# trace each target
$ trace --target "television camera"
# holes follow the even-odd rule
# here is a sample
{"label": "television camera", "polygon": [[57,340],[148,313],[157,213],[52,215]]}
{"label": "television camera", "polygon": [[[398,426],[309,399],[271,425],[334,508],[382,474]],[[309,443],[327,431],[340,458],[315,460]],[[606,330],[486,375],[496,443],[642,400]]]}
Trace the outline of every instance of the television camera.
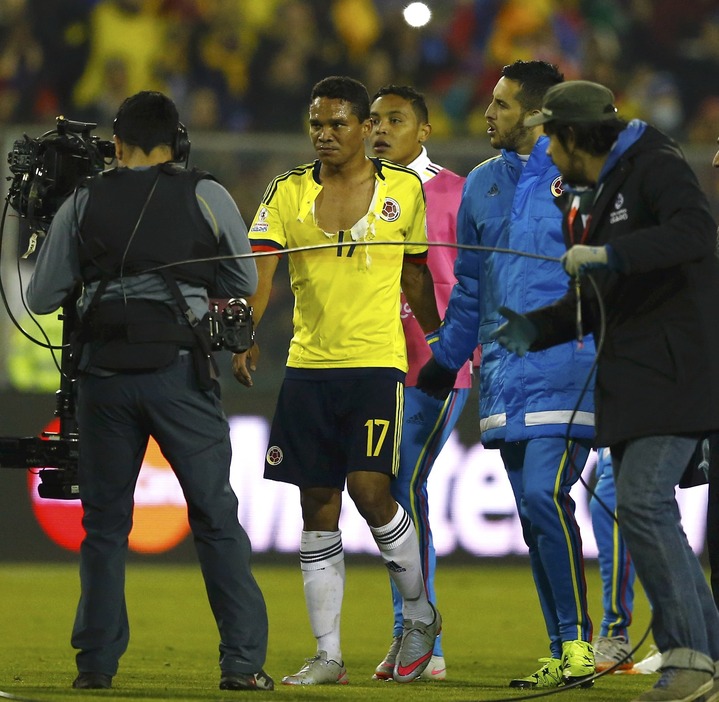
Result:
{"label": "television camera", "polygon": [[[25,135],[15,142],[7,158],[11,175],[6,202],[27,224],[31,233],[29,252],[33,250],[38,235],[44,235],[58,209],[83,178],[100,173],[114,156],[114,144],[91,134],[97,124],[70,120],[60,115],[56,120],[56,127],[36,138]],[[72,365],[69,340],[76,318],[74,298],[63,307],[60,317],[63,323],[60,369],[60,388],[56,394],[56,415],[59,419],[59,431],[44,432],[42,437],[0,437],[0,468],[38,469],[41,480],[37,492],[44,498],[71,499],[80,497],[77,482],[78,435],[74,411]]]}
{"label": "television camera", "polygon": [[[8,157],[11,184],[7,195],[5,213],[9,205],[27,223],[31,233],[29,253],[34,250],[37,236],[44,236],[60,206],[84,179],[102,172],[115,156],[114,143],[92,135],[97,124],[70,120],[61,116],[56,118],[56,128],[37,138],[25,137],[15,141]],[[78,448],[78,434],[73,396],[74,368],[70,341],[77,322],[74,295],[65,303],[59,316],[63,323],[60,369],[60,387],[56,394],[55,416],[59,418],[59,432],[43,432],[42,437],[0,437],[0,468],[38,469],[41,481],[37,488],[41,498],[70,499],[79,498],[77,474]],[[253,343],[252,309],[243,298],[233,298],[220,310],[216,303],[209,309],[209,327],[212,350],[226,348],[236,353],[246,351]],[[10,311],[0,280],[0,291],[11,318],[18,325]],[[0,251],[4,227],[4,215],[0,227]]]}

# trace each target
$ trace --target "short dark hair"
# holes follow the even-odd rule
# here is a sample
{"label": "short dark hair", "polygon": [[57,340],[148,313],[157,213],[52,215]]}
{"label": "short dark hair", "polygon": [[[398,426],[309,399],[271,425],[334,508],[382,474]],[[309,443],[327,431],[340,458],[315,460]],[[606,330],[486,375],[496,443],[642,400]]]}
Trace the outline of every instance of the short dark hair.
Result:
{"label": "short dark hair", "polygon": [[121,105],[114,120],[113,129],[115,135],[124,142],[130,145],[139,147],[148,155],[157,145],[167,145],[172,147],[176,136],[179,124],[179,113],[174,103],[168,96],[156,91],[141,91],[125,99]]}
{"label": "short dark hair", "polygon": [[410,103],[417,118],[420,123],[429,123],[429,117],[428,110],[424,95],[411,86],[390,84],[379,89],[371,99],[372,104],[377,99],[386,95],[395,95],[405,100]]}
{"label": "short dark hair", "polygon": [[619,135],[627,126],[627,122],[618,118],[610,121],[590,123],[583,123],[549,122],[543,125],[545,134],[549,136],[555,135],[564,148],[568,147],[568,139],[573,135],[576,147],[594,156],[600,156],[609,152]]}
{"label": "short dark hair", "polygon": [[338,99],[348,102],[351,106],[352,113],[356,115],[360,122],[364,122],[369,118],[370,108],[369,97],[366,87],[359,81],[346,76],[331,76],[321,80],[314,85],[311,94],[310,101],[320,98]]}
{"label": "short dark hair", "polygon": [[554,85],[563,82],[564,76],[559,70],[557,66],[543,61],[526,61],[518,60],[513,63],[503,67],[501,75],[506,78],[520,83],[521,88],[516,97],[525,111],[540,109],[546,91]]}

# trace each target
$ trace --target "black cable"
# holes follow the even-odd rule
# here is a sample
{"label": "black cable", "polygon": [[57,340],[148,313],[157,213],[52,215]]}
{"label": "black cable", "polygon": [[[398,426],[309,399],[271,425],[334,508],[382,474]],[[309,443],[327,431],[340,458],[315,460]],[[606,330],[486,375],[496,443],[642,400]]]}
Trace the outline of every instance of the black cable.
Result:
{"label": "black cable", "polygon": [[[587,272],[586,277],[592,285],[599,313],[599,324],[598,335],[594,333],[595,343],[595,356],[575,406],[570,417],[565,437],[566,452],[570,463],[569,467],[570,473],[574,471],[578,476],[578,480],[585,488],[589,494],[591,499],[595,499],[600,506],[609,514],[614,522],[618,524],[617,514],[598,497],[594,491],[582,477],[582,472],[575,463],[573,455],[570,449],[571,439],[570,435],[572,424],[591,382],[592,377],[596,370],[606,337],[606,308],[598,286],[592,275]],[[639,649],[652,631],[653,621],[653,613],[652,613],[647,628],[638,643],[622,658],[610,668],[595,676],[592,680],[612,672],[626,661],[632,660],[634,655]],[[577,284],[577,295],[581,287]],[[577,300],[577,304],[581,305],[581,300]]]}
{"label": "black cable", "polygon": [[[323,244],[319,244],[275,251],[252,252],[244,254],[239,254],[189,259],[153,267],[133,274],[138,275],[151,273],[181,265],[213,261],[236,260],[286,254],[321,249],[356,246],[357,242],[352,241]],[[2,280],[0,275],[0,294],[9,317],[17,329],[29,340],[39,346],[53,350],[61,350],[64,346],[51,344],[39,322],[28,308],[23,298],[23,304],[28,313],[40,329],[47,342],[40,341],[24,329],[11,311]],[[431,246],[443,246],[453,248],[469,250],[479,250],[510,254],[554,262],[560,262],[559,258],[519,251],[518,250],[443,242],[426,242]],[[7,210],[10,203],[6,200],[0,225],[0,257],[2,253],[2,244]],[[394,245],[407,246],[408,242],[393,242],[367,241],[367,245]]]}
{"label": "black cable", "polygon": [[[2,299],[3,305],[10,319],[18,330],[28,339],[34,343],[44,348],[53,349],[61,349],[62,346],[50,344],[47,335],[43,332],[47,343],[37,339],[24,329],[12,312],[1,275],[0,276],[0,298]],[[6,199],[2,214],[0,221],[0,259],[2,255],[2,246],[4,239],[6,217],[9,205],[9,201]],[[37,319],[30,315],[37,326],[42,330],[42,328]]]}
{"label": "black cable", "polygon": [[[399,241],[380,241],[374,240],[357,242],[353,240],[345,242],[333,242],[266,251],[188,259],[152,267],[136,273],[143,274],[155,272],[164,269],[186,264],[267,257],[315,250],[354,247],[361,243],[362,246],[409,246],[411,242]],[[512,249],[469,244],[462,244],[454,242],[437,242],[429,241],[425,243],[429,246],[438,246],[461,250],[484,251],[509,254],[557,263],[562,262],[560,258]]]}

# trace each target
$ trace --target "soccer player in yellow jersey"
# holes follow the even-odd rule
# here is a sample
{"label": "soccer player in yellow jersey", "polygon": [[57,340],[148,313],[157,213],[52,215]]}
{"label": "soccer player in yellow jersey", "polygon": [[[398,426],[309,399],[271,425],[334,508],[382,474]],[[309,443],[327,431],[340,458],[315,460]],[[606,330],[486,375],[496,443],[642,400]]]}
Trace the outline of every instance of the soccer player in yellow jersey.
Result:
{"label": "soccer player in yellow jersey", "polygon": [[[317,651],[296,674],[283,677],[283,684],[306,685],[349,682],[340,646],[340,619],[345,573],[339,518],[344,486],[367,522],[385,564],[404,601],[402,642],[392,678],[405,683],[419,677],[431,658],[435,638],[441,630],[441,616],[428,601],[423,582],[417,536],[410,517],[391,495],[390,484],[398,469],[403,407],[403,382],[407,367],[405,342],[399,314],[401,288],[425,333],[440,326],[431,275],[427,267],[426,210],[421,181],[413,171],[388,161],[365,157],[364,142],[371,130],[368,93],[362,83],[347,77],[329,77],[314,85],[309,106],[309,131],[318,159],[280,175],[269,184],[249,232],[254,251],[276,251],[278,256],[258,257],[258,291],[250,300],[258,323],[267,306],[280,254],[288,249],[291,286],[295,297],[294,328],[286,370],[271,429],[264,477],[299,486],[303,520],[300,556],[306,602]],[[233,357],[234,374],[244,385],[252,385],[253,353]]]}

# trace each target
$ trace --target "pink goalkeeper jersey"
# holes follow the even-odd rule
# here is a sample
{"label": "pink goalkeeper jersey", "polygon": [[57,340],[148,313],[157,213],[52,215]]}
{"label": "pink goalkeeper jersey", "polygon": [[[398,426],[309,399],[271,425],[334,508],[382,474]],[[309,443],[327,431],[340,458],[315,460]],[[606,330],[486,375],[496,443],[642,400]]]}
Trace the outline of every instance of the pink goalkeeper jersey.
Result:
{"label": "pink goalkeeper jersey", "polygon": [[[431,162],[423,146],[420,156],[407,166],[418,173],[422,181],[427,200],[427,235],[430,242],[438,241],[456,243],[456,219],[465,178]],[[423,331],[413,314],[403,293],[401,299],[401,315],[406,341],[409,368],[405,383],[407,387],[415,386],[419,370],[432,356]],[[446,311],[452,289],[456,281],[453,270],[457,249],[453,247],[429,246],[428,265],[434,281],[435,295],[440,316]],[[467,388],[471,386],[470,360],[458,372],[455,388]]]}

